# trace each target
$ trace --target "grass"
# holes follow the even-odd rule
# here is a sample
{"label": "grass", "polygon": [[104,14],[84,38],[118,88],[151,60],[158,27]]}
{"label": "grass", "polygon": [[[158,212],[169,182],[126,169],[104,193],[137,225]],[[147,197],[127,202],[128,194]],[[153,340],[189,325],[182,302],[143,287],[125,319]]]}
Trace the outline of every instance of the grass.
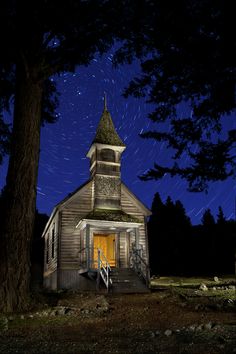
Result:
{"label": "grass", "polygon": [[236,285],[236,280],[235,276],[222,276],[224,277],[220,277],[218,282],[214,281],[214,277],[188,277],[190,278],[182,277],[164,277],[152,278],[150,283],[150,287],[151,289],[155,289],[169,287],[182,287],[195,288],[199,288],[200,284],[203,283],[208,287],[216,287],[232,285]]}

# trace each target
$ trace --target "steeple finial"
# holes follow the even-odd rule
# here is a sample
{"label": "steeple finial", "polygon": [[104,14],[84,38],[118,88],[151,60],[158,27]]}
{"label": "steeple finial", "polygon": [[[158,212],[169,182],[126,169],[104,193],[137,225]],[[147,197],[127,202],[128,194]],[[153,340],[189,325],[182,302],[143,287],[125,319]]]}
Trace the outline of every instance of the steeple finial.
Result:
{"label": "steeple finial", "polygon": [[106,92],[104,92],[104,111],[107,110],[107,103]]}

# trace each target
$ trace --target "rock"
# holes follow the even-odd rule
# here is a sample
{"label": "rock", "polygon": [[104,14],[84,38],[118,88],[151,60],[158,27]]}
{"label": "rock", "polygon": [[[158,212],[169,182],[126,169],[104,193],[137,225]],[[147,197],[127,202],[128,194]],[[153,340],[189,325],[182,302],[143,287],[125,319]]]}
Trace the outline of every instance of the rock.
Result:
{"label": "rock", "polygon": [[229,285],[228,289],[229,287],[229,290],[236,290],[236,286],[232,285]]}
{"label": "rock", "polygon": [[207,291],[208,289],[208,287],[203,283],[201,283],[199,289],[203,291]]}
{"label": "rock", "polygon": [[172,331],[168,329],[163,333],[168,337],[172,335]]}
{"label": "rock", "polygon": [[38,316],[41,317],[47,317],[49,315],[48,311],[43,311],[39,313]]}
{"label": "rock", "polygon": [[1,331],[3,332],[8,330],[8,321],[7,317],[3,316],[5,317],[1,317],[0,320],[0,333]]}
{"label": "rock", "polygon": [[69,310],[69,309],[63,306],[59,306],[55,308],[55,315],[65,315]]}
{"label": "rock", "polygon": [[155,333],[151,331],[150,332],[150,337],[153,338],[155,337]]}
{"label": "rock", "polygon": [[217,282],[219,282],[219,278],[217,276],[213,276],[215,277],[213,278],[215,282],[219,283]]}
{"label": "rock", "polygon": [[195,325],[191,325],[189,328],[190,331],[195,331],[196,327]]}
{"label": "rock", "polygon": [[156,336],[158,336],[162,333],[161,332],[157,330],[155,333]]}
{"label": "rock", "polygon": [[234,305],[234,300],[230,299],[227,300],[227,305],[231,305],[230,306]]}
{"label": "rock", "polygon": [[201,310],[205,309],[204,308],[204,306],[200,304],[197,304],[195,307],[195,309],[196,311]]}
{"label": "rock", "polygon": [[24,318],[24,315],[21,315],[20,318],[22,320],[24,320],[25,316]]}
{"label": "rock", "polygon": [[212,329],[213,325],[212,322],[210,322],[204,325],[204,329],[208,330]]}
{"label": "rock", "polygon": [[14,317],[13,316],[9,316],[8,319],[9,321],[13,321]]}
{"label": "rock", "polygon": [[203,324],[199,325],[196,327],[196,331],[200,331],[203,330],[203,325],[201,325]]}
{"label": "rock", "polygon": [[213,287],[212,290],[215,291],[217,290],[216,287]]}

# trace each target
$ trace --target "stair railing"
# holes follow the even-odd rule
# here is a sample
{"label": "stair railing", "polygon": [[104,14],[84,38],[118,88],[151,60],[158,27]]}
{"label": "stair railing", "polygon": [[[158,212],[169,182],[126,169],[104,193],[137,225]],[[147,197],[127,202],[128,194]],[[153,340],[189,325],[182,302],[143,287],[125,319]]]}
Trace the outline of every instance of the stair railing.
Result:
{"label": "stair railing", "polygon": [[132,246],[130,261],[131,266],[138,275],[142,276],[142,277],[145,281],[147,287],[149,286],[150,274],[150,268],[146,261],[142,256],[143,250],[141,247],[137,248],[134,246]]}
{"label": "stair railing", "polygon": [[107,289],[108,292],[109,290],[112,285],[112,280],[110,276],[111,272],[111,268],[109,263],[107,259],[101,249],[97,248],[98,254],[98,265],[97,272],[98,270],[97,279],[97,290],[99,290],[100,282],[101,277]]}

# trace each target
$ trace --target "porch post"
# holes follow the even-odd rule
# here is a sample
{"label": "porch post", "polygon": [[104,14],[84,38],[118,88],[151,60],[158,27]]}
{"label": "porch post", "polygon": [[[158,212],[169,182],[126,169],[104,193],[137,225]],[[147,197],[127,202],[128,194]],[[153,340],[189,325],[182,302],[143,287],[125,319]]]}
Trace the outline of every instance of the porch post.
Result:
{"label": "porch post", "polygon": [[116,250],[116,267],[119,268],[120,266],[120,231],[118,231],[117,234]]}
{"label": "porch post", "polygon": [[138,249],[139,243],[139,229],[137,228],[135,228],[135,245],[136,249]]}
{"label": "porch post", "polygon": [[90,248],[90,225],[86,225],[86,241],[87,257],[87,268],[89,269],[91,264],[90,253],[91,255]]}

